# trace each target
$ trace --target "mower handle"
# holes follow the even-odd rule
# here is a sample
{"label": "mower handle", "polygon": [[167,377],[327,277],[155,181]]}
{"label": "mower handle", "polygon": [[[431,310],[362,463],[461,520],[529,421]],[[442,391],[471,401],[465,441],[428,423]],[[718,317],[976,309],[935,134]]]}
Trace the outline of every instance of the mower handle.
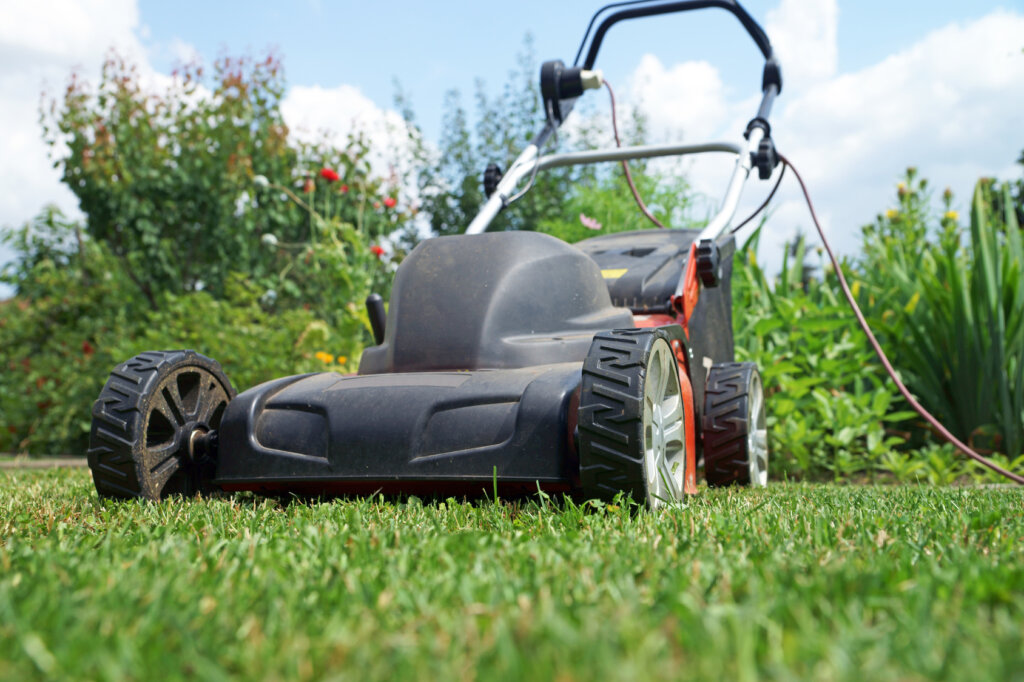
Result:
{"label": "mower handle", "polygon": [[583,69],[592,70],[606,32],[616,23],[629,19],[717,7],[729,11],[741,22],[765,58],[765,64],[762,85],[762,92],[767,95],[771,86],[775,86],[775,96],[782,91],[781,70],[766,33],[737,0],[686,0],[654,4],[651,0],[634,0],[629,2],[614,3],[601,8],[593,17],[578,51],[574,65],[578,63],[580,55],[594,22],[603,12],[614,7],[632,6],[631,8],[619,10],[603,20],[596,30],[592,39],[583,64]]}
{"label": "mower handle", "polygon": [[[778,162],[768,119],[774,99],[781,91],[781,71],[766,33],[736,0],[630,0],[604,6],[592,17],[574,62],[577,63],[596,20],[604,11],[617,7],[630,7],[618,11],[605,18],[594,33],[583,67],[572,67],[574,83],[565,89],[559,83],[559,74],[546,73],[546,69],[563,70],[561,62],[546,62],[541,72],[542,94],[547,112],[545,125],[497,183],[488,199],[466,230],[467,234],[483,233],[502,209],[529,189],[533,177],[541,168],[631,158],[649,158],[660,155],[698,153],[708,151],[740,151],[720,209],[700,234],[701,239],[716,239],[725,231],[735,212],[743,186],[753,168],[757,167],[760,179],[768,179]],[[625,149],[618,151],[542,157],[540,151],[571,110],[576,99],[582,92],[579,71],[592,71],[604,36],[614,24],[628,19],[701,9],[713,7],[724,9],[732,13],[743,25],[765,57],[761,100],[756,117],[750,121],[744,134],[745,148],[733,149],[667,146]],[[532,177],[527,188],[515,195],[517,183],[528,176]],[[550,91],[545,93],[546,82]]]}

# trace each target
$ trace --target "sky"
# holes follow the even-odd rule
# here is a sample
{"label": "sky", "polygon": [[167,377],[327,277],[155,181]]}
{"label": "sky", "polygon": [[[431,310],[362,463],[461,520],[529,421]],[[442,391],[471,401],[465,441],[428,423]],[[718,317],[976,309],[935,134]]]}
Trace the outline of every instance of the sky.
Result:
{"label": "sky", "polygon": [[[38,119],[40,93],[59,94],[73,69],[95,83],[104,56],[112,47],[134,59],[152,84],[165,83],[174,66],[197,58],[208,65],[219,56],[264,55],[271,49],[283,59],[289,89],[282,107],[287,123],[300,134],[328,128],[342,136],[357,125],[384,140],[384,122],[395,120],[396,81],[411,102],[427,141],[440,137],[444,94],[456,88],[470,104],[477,79],[498,93],[530,35],[537,59],[572,59],[596,3],[575,0],[504,3],[301,1],[294,2],[162,0],[0,0],[0,231],[25,223],[49,202],[76,216],[76,199],[60,182],[42,140]],[[1024,1],[750,0],[743,5],[767,31],[782,64],[784,85],[771,119],[777,146],[804,175],[830,238],[843,253],[856,253],[860,227],[895,203],[895,184],[911,164],[938,190],[951,186],[962,215],[977,177],[1018,178],[1022,170],[1015,162],[1024,146]],[[607,36],[597,65],[615,87],[621,106],[636,106],[647,114],[653,141],[737,141],[758,103],[762,61],[752,42],[729,13],[710,9],[667,17],[643,19],[618,25]],[[791,177],[784,182],[762,241],[762,262],[777,262],[781,243],[798,231],[813,230]],[[686,165],[688,180],[711,207],[723,193],[731,162],[720,156]],[[746,187],[739,215],[758,205],[771,186],[753,180]],[[11,251],[0,246],[0,263],[10,259]],[[604,95],[591,109],[607,111]]]}

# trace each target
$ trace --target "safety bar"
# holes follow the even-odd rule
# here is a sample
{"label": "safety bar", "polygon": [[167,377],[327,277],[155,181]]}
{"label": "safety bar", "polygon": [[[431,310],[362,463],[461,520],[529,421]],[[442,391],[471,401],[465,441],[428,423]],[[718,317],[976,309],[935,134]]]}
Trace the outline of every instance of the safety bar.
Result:
{"label": "safety bar", "polygon": [[538,158],[538,146],[532,143],[523,151],[498,183],[494,192],[468,227],[465,234],[476,234],[484,232],[512,196],[517,185],[526,177],[549,168],[598,163],[718,152],[736,154],[738,158],[723,201],[718,212],[701,234],[701,238],[710,237],[713,228],[715,238],[725,229],[735,212],[744,183],[752,167],[750,151],[756,150],[764,132],[759,128],[754,128],[746,142],[746,154],[743,146],[733,143],[721,142],[692,145],[648,145],[548,155]]}

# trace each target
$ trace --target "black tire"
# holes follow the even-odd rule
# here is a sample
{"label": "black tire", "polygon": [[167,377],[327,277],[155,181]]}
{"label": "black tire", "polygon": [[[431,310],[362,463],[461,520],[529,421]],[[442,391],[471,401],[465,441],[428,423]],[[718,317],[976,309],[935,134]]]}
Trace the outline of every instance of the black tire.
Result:
{"label": "black tire", "polygon": [[713,365],[708,375],[702,420],[703,451],[706,481],[712,486],[743,485],[765,486],[767,482],[768,455],[764,392],[759,373],[754,363],[724,363]]}
{"label": "black tire", "polygon": [[632,329],[613,331],[596,335],[583,365],[578,421],[581,487],[585,497],[609,500],[624,491],[638,502],[653,509],[682,496],[685,467],[685,416],[680,391],[678,370],[667,333],[660,329]]}
{"label": "black tire", "polygon": [[214,472],[213,447],[222,414],[236,393],[218,363],[192,350],[145,352],[115,367],[94,405],[88,459],[97,491],[100,497],[161,499],[176,494],[187,496],[207,491]]}

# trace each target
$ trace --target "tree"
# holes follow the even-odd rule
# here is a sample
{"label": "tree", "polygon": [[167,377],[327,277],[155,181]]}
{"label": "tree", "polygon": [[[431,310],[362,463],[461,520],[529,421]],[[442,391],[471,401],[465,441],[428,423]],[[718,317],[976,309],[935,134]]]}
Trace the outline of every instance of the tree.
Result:
{"label": "tree", "polygon": [[283,241],[297,241],[305,237],[306,222],[301,208],[286,201],[258,208],[254,198],[253,178],[259,174],[291,185],[299,168],[299,151],[291,145],[279,108],[285,83],[280,62],[272,56],[259,60],[223,58],[215,64],[212,79],[205,79],[202,66],[190,65],[177,72],[162,93],[148,90],[135,66],[113,55],[104,64],[99,85],[94,91],[74,75],[61,100],[53,100],[43,116],[44,135],[67,186],[75,193],[86,216],[86,236],[106,244],[152,307],[156,308],[160,293],[202,290],[221,296],[230,271],[238,271],[258,279],[271,272],[273,256],[260,243],[260,234],[271,233]]}

